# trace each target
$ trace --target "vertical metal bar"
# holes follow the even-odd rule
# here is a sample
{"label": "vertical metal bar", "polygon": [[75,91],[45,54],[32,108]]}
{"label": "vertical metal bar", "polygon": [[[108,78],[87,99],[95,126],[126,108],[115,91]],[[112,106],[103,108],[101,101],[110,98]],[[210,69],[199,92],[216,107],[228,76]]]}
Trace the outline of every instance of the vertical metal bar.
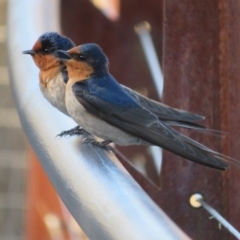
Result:
{"label": "vertical metal bar", "polygon": [[[162,72],[154,46],[150,33],[150,31],[151,27],[149,23],[145,21],[143,21],[136,25],[135,26],[135,30],[139,37],[147,62],[158,94],[160,99],[162,99],[163,92],[164,80]],[[149,148],[154,160],[155,165],[158,173],[160,174],[161,170],[162,162],[162,148],[156,147],[157,146],[152,146]]]}
{"label": "vertical metal bar", "polygon": [[[164,2],[164,24],[163,63],[165,82],[164,100],[167,104],[206,116],[206,125],[211,128],[219,129],[230,133],[222,139],[213,136],[194,133],[191,132],[191,137],[218,151],[238,159],[240,155],[238,130],[240,105],[238,105],[240,84],[239,78],[240,74],[239,63],[240,65],[239,30],[240,22],[239,18],[240,10],[239,2],[229,0],[197,1],[185,0],[181,1],[173,0]],[[167,160],[164,164],[161,177],[162,189],[168,189],[168,198],[171,204],[162,201],[162,206],[193,239],[232,239],[228,231],[220,231],[215,221],[206,221],[206,212],[198,212],[191,209],[188,203],[189,196],[196,190],[203,193],[205,198],[217,209],[221,209],[221,213],[238,229],[240,229],[240,221],[239,214],[240,208],[239,193],[240,169],[232,165],[227,172],[220,172],[195,164],[176,156],[166,153]],[[186,203],[177,204],[182,201]]]}
{"label": "vertical metal bar", "polygon": [[135,26],[135,30],[136,32],[139,36],[144,52],[147,62],[148,65],[157,91],[160,98],[161,99],[163,94],[164,80],[161,68],[160,69],[160,64],[155,50],[153,42],[151,37],[150,32],[151,27],[149,23],[145,21],[144,21],[136,25]]}
{"label": "vertical metal bar", "polygon": [[[239,1],[227,0],[229,1],[220,1],[220,11],[223,7],[226,10],[221,11],[223,16],[221,22],[225,22],[226,26],[225,31],[220,34],[228,38],[226,43],[227,49],[227,56],[228,60],[227,65],[227,90],[225,87],[224,90],[228,95],[227,99],[222,98],[222,108],[227,116],[226,124],[222,128],[223,131],[229,132],[229,138],[223,139],[222,146],[224,153],[229,155],[237,159],[240,159],[240,153],[239,142],[240,140],[239,135],[240,115],[239,117],[240,107],[239,100],[240,78],[240,50],[239,45],[240,31],[239,33],[240,25],[240,6]],[[228,215],[224,214],[230,222],[234,224],[234,226],[240,231],[240,209],[239,192],[240,172],[240,168],[232,166],[224,182],[224,187],[225,191],[221,194],[225,197],[224,206],[228,205]]]}

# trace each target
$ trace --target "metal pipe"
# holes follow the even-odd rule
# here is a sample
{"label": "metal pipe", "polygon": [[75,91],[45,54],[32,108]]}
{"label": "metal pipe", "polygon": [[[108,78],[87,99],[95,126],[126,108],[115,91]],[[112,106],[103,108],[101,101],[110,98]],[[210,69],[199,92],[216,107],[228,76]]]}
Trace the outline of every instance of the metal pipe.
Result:
{"label": "metal pipe", "polygon": [[202,195],[198,193],[194,193],[190,198],[190,203],[192,207],[197,208],[202,207],[212,215],[212,217],[219,221],[220,225],[221,224],[227,229],[238,239],[240,239],[240,232],[235,228],[234,228],[232,224],[231,224],[223,217],[212,207],[205,201],[204,200]]}
{"label": "metal pipe", "polygon": [[57,134],[76,125],[73,121],[56,110],[43,98],[38,85],[38,72],[31,59],[22,55],[21,51],[30,48],[41,33],[48,31],[59,31],[59,23],[58,18],[59,4],[58,0],[9,0],[8,13],[8,55],[12,88],[22,125],[25,132],[44,169],[61,198],[75,219],[90,239],[104,240],[113,239],[129,239],[134,240],[153,239],[189,239],[166,215],[149,197],[125,170],[113,154],[107,154],[103,150],[87,145],[81,145],[81,138],[55,138]]}
{"label": "metal pipe", "polygon": [[[153,79],[156,90],[160,99],[162,99],[163,94],[164,80],[163,74],[160,65],[150,33],[151,27],[149,23],[145,21],[143,21],[137,24],[136,24],[134,28],[139,37],[149,68]],[[162,160],[163,153],[162,148],[160,148],[156,146],[150,146],[149,149],[153,157],[154,162],[158,173],[160,176],[162,165]]]}
{"label": "metal pipe", "polygon": [[164,79],[162,71],[160,65],[154,46],[150,33],[151,27],[149,23],[145,21],[136,24],[135,26],[135,30],[138,35],[142,45],[143,49],[152,77],[154,81],[155,86],[160,99],[162,99],[164,83]]}

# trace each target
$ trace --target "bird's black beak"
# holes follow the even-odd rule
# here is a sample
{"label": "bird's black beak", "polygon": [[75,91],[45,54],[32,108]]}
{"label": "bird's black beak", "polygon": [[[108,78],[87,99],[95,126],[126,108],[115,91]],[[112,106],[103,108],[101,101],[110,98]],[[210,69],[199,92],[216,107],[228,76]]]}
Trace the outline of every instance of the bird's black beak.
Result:
{"label": "bird's black beak", "polygon": [[62,61],[67,61],[71,59],[71,56],[66,52],[68,51],[61,50],[57,50],[55,54],[55,56],[61,60]]}
{"label": "bird's black beak", "polygon": [[35,55],[35,52],[32,50],[26,50],[21,53],[26,54]]}

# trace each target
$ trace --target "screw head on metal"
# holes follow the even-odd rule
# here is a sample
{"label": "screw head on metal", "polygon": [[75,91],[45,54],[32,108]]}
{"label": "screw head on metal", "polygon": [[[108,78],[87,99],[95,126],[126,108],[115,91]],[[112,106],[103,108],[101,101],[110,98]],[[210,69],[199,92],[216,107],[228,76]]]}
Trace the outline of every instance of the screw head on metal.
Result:
{"label": "screw head on metal", "polygon": [[147,21],[143,21],[141,22],[140,22],[134,26],[134,29],[137,34],[140,34],[144,32],[150,32],[151,28],[151,26]]}
{"label": "screw head on metal", "polygon": [[189,201],[190,205],[194,208],[200,208],[202,206],[201,201],[198,201],[203,199],[203,197],[201,194],[197,193],[194,193],[196,194],[191,195]]}

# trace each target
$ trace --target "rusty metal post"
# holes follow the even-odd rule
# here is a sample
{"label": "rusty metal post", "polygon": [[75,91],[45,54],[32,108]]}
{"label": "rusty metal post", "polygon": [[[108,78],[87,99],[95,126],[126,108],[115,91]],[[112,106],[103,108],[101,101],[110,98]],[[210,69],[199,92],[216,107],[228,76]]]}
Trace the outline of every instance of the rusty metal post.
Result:
{"label": "rusty metal post", "polygon": [[[240,159],[240,147],[239,149],[240,139],[239,129],[240,123],[240,106],[239,102],[240,84],[240,49],[239,45],[240,41],[240,21],[239,17],[240,13],[240,6],[239,2],[229,0],[226,7],[228,11],[227,32],[228,40],[227,44],[228,48],[228,68],[227,77],[229,86],[227,90],[227,94],[229,94],[229,98],[228,107],[227,106],[229,124],[227,129],[230,133],[229,138],[229,151],[230,155],[239,159]],[[228,196],[229,214],[229,220],[234,223],[238,230],[240,230],[240,200],[239,202],[240,196],[239,186],[240,178],[240,172],[239,168],[232,168],[228,175],[228,184],[229,192],[227,191]]]}
{"label": "rusty metal post", "polygon": [[[206,123],[209,127],[230,133],[222,138],[218,138],[207,135],[191,134],[190,136],[225,154],[240,160],[239,121],[240,104],[238,100],[240,91],[240,51],[239,44],[240,34],[239,30],[240,24],[240,7],[239,2],[231,0],[209,0],[196,1],[186,0],[180,1],[172,0],[164,2],[164,24],[163,63],[165,82],[164,100],[166,104],[176,107],[196,112],[207,117]],[[188,203],[189,196],[195,192],[200,192],[211,205],[240,230],[240,207],[239,194],[240,168],[232,165],[229,171],[223,173],[206,168],[182,159],[166,152],[161,179],[162,192],[168,191],[168,195],[161,200],[162,207],[193,239],[236,239],[225,230],[219,230],[216,220],[209,220],[209,215],[203,210],[192,209]]]}

